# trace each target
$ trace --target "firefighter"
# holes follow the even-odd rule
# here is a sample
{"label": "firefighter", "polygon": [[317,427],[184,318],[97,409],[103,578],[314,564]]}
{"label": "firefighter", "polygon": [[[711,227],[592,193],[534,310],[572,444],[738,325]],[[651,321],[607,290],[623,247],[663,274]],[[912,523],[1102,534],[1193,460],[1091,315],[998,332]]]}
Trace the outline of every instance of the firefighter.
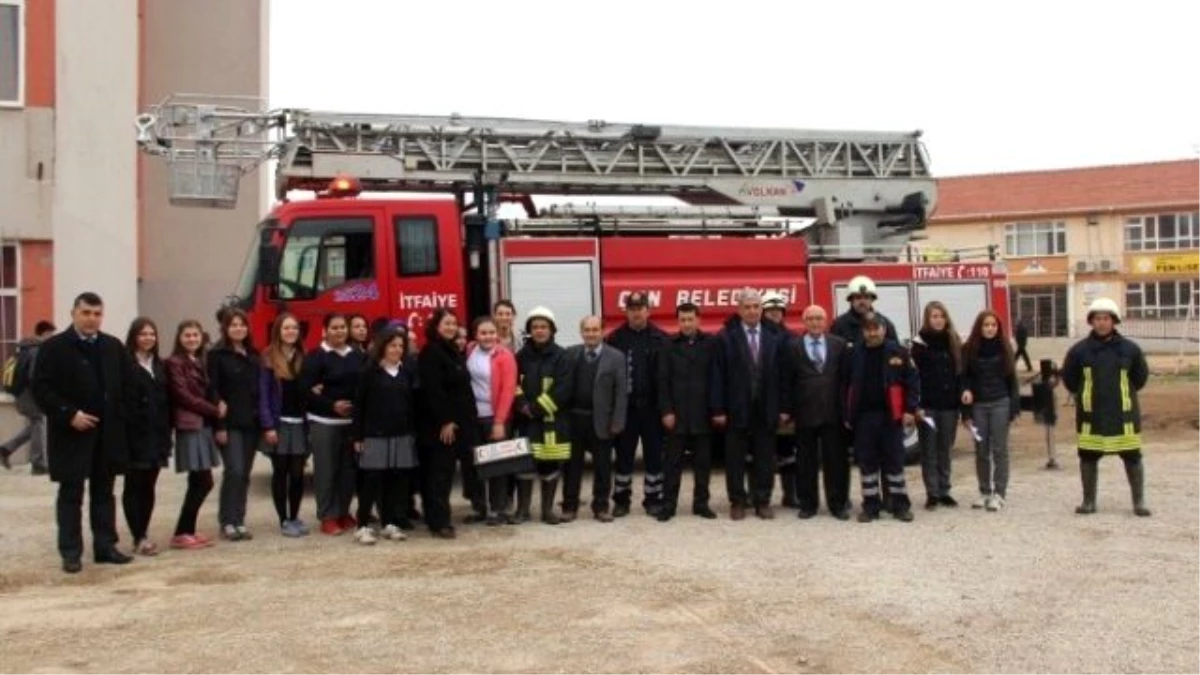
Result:
{"label": "firefighter", "polygon": [[860,274],[849,281],[847,292],[847,300],[850,304],[850,308],[836,319],[831,332],[852,345],[863,338],[862,318],[868,314],[873,314],[886,330],[886,340],[900,342],[893,323],[886,316],[874,310],[874,302],[878,299],[876,285],[870,277]]}
{"label": "firefighter", "polygon": [[[799,508],[797,493],[797,458],[795,426],[793,422],[786,425],[781,425],[777,431],[775,456],[782,494],[782,506],[786,508]],[[765,328],[775,327],[785,342],[790,342],[797,334],[786,327],[785,320],[787,301],[783,295],[774,291],[763,294],[763,324]]]}
{"label": "firefighter", "polygon": [[905,482],[903,437],[905,427],[910,427],[923,415],[919,409],[919,380],[916,368],[908,352],[895,341],[886,338],[886,328],[882,318],[872,312],[861,316],[862,334],[848,356],[843,382],[847,388],[844,398],[847,402],[846,422],[853,434],[855,455],[860,471],[863,505],[858,520],[864,523],[876,520],[884,506],[881,483],[886,480],[890,497],[888,507],[896,519],[905,522],[913,521],[913,516]]}
{"label": "firefighter", "polygon": [[[541,480],[541,519],[545,524],[556,525],[561,521],[553,511],[554,499],[562,469],[570,458],[569,421],[564,409],[560,415],[560,406],[569,401],[572,390],[571,371],[564,349],[554,341],[557,330],[553,312],[539,305],[529,312],[525,323],[526,343],[517,354],[518,372],[517,408],[522,434],[529,439],[536,464],[536,472]],[[533,474],[518,475],[518,500],[516,522],[528,522],[530,518]]]}
{"label": "firefighter", "polygon": [[1076,419],[1083,499],[1075,513],[1090,514],[1095,513],[1099,459],[1108,454],[1118,454],[1123,461],[1131,491],[1134,513],[1141,517],[1151,516],[1144,499],[1144,467],[1142,461],[1140,431],[1140,411],[1137,394],[1146,384],[1149,374],[1145,355],[1136,343],[1122,336],[1116,329],[1121,320],[1120,312],[1115,302],[1107,298],[1098,298],[1088,307],[1087,320],[1092,329],[1090,334],[1071,348],[1064,361],[1061,380],[1076,399]]}
{"label": "firefighter", "polygon": [[626,425],[616,442],[616,469],[614,483],[614,517],[624,517],[630,513],[633,472],[639,438],[641,442],[645,470],[643,507],[650,516],[657,516],[663,505],[663,455],[664,433],[657,405],[656,386],[657,354],[668,341],[667,333],[649,321],[648,295],[639,291],[630,294],[625,301],[627,321],[608,336],[606,342],[625,354],[629,389]]}

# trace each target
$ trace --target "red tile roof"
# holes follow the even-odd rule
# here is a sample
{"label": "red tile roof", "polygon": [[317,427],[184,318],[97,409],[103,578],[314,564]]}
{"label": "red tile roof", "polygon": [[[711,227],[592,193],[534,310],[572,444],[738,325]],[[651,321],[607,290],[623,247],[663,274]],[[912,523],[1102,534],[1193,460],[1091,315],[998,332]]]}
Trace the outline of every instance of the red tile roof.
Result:
{"label": "red tile roof", "polygon": [[1200,160],[1176,161],[997,174],[958,176],[938,179],[938,199],[931,221],[935,223],[978,221],[1042,215],[1066,215],[1118,211],[1127,212],[1148,209],[1183,208],[1193,209],[1200,205]]}

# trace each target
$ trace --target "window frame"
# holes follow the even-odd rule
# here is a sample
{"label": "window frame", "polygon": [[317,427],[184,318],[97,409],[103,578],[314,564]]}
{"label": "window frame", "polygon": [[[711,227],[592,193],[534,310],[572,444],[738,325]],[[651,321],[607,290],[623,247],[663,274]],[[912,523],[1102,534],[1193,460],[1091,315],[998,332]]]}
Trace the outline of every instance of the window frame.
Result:
{"label": "window frame", "polygon": [[[335,217],[315,215],[299,217],[290,222],[281,250],[280,277],[274,295],[286,301],[310,301],[318,299],[323,295],[352,282],[365,280],[361,278],[344,278],[340,284],[322,286],[325,280],[323,275],[329,260],[328,251],[330,238],[364,233],[371,237],[370,248],[372,271],[369,280],[377,282],[379,278],[379,264],[376,256],[378,243],[374,217],[363,215],[351,215]],[[306,293],[285,296],[283,291],[286,251],[297,238],[316,239],[316,258],[313,263],[311,285],[300,285],[305,280],[300,274],[303,270],[303,257],[297,260],[297,279],[285,279]],[[327,225],[321,233],[305,233],[306,226],[312,222],[321,223],[338,222],[341,227]],[[349,223],[355,223],[350,227],[345,226]]]}
{"label": "window frame", "polygon": [[[1124,222],[1122,247],[1125,252],[1149,252],[1189,250],[1200,248],[1200,211],[1171,211],[1148,214],[1127,216]],[[1173,218],[1173,236],[1163,239],[1161,220],[1164,216]],[[1131,231],[1137,233],[1136,238],[1130,236]],[[1164,246],[1164,242],[1169,242],[1169,246]]]}
{"label": "window frame", "polygon": [[[438,217],[432,214],[398,214],[393,216],[392,223],[395,262],[394,271],[397,278],[438,277],[442,273],[441,236]],[[403,268],[403,249],[401,239],[402,223],[413,221],[428,221],[432,224],[435,268],[431,271],[419,272],[406,272]]]}
{"label": "window frame", "polygon": [[0,277],[0,297],[6,298],[12,297],[15,307],[15,324],[12,328],[14,337],[10,340],[5,334],[9,327],[4,324],[4,315],[0,310],[0,353],[4,356],[0,359],[2,363],[10,353],[3,348],[11,344],[14,354],[16,347],[22,339],[22,320],[21,311],[22,307],[21,286],[22,273],[21,264],[21,247],[19,241],[4,240],[0,244],[0,257],[6,249],[12,248],[14,257],[13,276],[13,286],[3,286],[3,281]]}
{"label": "window frame", "polygon": [[[1064,221],[1024,221],[1018,222],[1006,223],[1004,229],[1004,254],[1006,258],[1032,258],[1062,256],[1067,255],[1068,248],[1066,225]],[[1029,239],[1029,252],[1022,252],[1021,242],[1023,238]],[[1049,241],[1049,250],[1039,251],[1039,240]]]}
{"label": "window frame", "polygon": [[[1125,287],[1125,310],[1126,318],[1134,319],[1165,320],[1187,319],[1189,304],[1200,292],[1200,279],[1163,279],[1156,280],[1126,282]],[[1167,306],[1162,303],[1163,291],[1164,287],[1174,287],[1175,302]],[[1137,302],[1133,301],[1136,296]]]}
{"label": "window frame", "polygon": [[0,98],[0,109],[21,109],[25,107],[26,89],[26,66],[28,49],[26,23],[27,17],[25,0],[0,0],[0,7],[12,7],[16,9],[17,15],[17,42],[18,46],[16,60],[16,99],[6,99]]}

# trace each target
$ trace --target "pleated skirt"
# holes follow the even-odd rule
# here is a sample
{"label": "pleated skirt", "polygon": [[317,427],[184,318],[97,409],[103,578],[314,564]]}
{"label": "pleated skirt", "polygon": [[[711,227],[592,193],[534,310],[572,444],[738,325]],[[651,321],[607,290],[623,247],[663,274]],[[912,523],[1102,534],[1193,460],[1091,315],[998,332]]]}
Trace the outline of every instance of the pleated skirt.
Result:
{"label": "pleated skirt", "polygon": [[206,427],[199,430],[180,430],[176,431],[175,454],[175,469],[177,473],[182,473],[212,469],[221,466],[220,454],[211,429]]}
{"label": "pleated skirt", "polygon": [[404,469],[410,469],[418,466],[418,459],[413,436],[399,436],[387,438],[365,438],[363,445],[363,449],[358,458],[358,468],[369,470]]}

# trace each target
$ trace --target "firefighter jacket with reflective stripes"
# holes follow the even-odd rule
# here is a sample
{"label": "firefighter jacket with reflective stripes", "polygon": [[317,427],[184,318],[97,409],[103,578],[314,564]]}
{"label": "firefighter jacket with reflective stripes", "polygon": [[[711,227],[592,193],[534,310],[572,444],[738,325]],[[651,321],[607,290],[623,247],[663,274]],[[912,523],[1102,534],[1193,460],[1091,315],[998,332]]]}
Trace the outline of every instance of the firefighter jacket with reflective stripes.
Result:
{"label": "firefighter jacket with reflective stripes", "polygon": [[519,376],[516,397],[516,421],[523,435],[529,438],[535,460],[546,461],[567,461],[570,457],[568,406],[573,388],[571,365],[564,349],[554,342],[539,347],[530,339],[516,355]]}
{"label": "firefighter jacket with reflective stripes", "polygon": [[1066,357],[1062,371],[1062,380],[1065,386],[1076,398],[1076,421],[1079,449],[1101,452],[1118,452],[1141,449],[1140,414],[1137,393],[1146,384],[1149,375],[1147,362],[1139,346],[1115,332],[1106,339],[1097,336],[1094,332],[1071,348]]}

